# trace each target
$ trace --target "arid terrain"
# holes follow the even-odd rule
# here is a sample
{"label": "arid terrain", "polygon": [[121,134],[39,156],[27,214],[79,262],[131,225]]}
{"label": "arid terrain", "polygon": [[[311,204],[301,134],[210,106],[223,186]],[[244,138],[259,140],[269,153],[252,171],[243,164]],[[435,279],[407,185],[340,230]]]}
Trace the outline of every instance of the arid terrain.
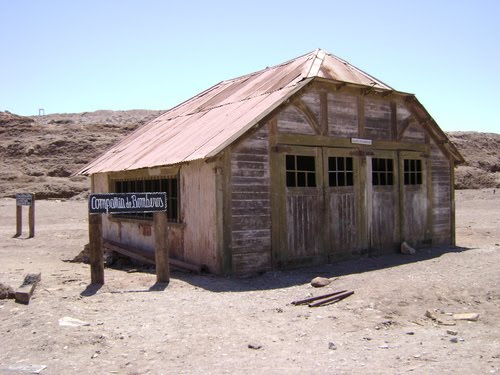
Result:
{"label": "arid terrain", "polygon": [[[88,192],[90,183],[88,177],[71,175],[139,126],[163,113],[164,111],[141,110],[119,111],[109,111],[103,110],[94,112],[25,117],[6,112],[0,112],[0,197],[14,197],[17,192],[33,192],[39,199],[54,198],[85,197]],[[448,135],[465,157],[467,164],[456,168],[456,188],[461,189],[500,188],[500,134],[471,132],[449,132]]]}
{"label": "arid terrain", "polygon": [[[23,374],[42,369],[42,374],[253,374],[257,373],[276,374],[365,374],[484,374],[500,372],[500,231],[500,195],[486,189],[457,191],[457,248],[423,249],[413,256],[399,254],[349,261],[326,266],[285,272],[273,272],[250,278],[222,277],[173,272],[170,284],[165,289],[156,285],[153,270],[119,269],[105,268],[106,284],[99,289],[91,288],[89,265],[64,261],[77,255],[88,240],[86,205],[84,200],[41,200],[36,203],[37,223],[35,238],[11,238],[15,232],[15,200],[10,198],[0,199],[0,281],[16,288],[21,284],[26,273],[41,272],[42,276],[29,305],[18,304],[12,299],[0,300],[0,374]],[[353,290],[355,294],[335,304],[313,308],[290,305],[293,300],[340,290]],[[334,279],[328,287],[314,289],[308,282],[317,275]],[[478,321],[453,320],[453,313],[479,313]],[[83,321],[83,326],[64,326],[66,316]]]}
{"label": "arid terrain", "polygon": [[[268,273],[246,278],[199,275],[175,271],[168,286],[156,285],[154,270],[123,263],[118,267],[105,269],[106,284],[98,289],[90,285],[90,270],[87,264],[71,262],[88,241],[87,204],[88,178],[69,176],[100,152],[138,126],[162,111],[101,111],[85,114],[53,115],[27,118],[0,111],[0,283],[18,288],[27,273],[41,273],[41,279],[28,306],[9,299],[0,299],[0,374],[261,374],[406,374],[487,374],[500,372],[500,190],[500,135],[469,132],[447,133],[469,163],[456,170],[457,247],[421,249],[414,255],[397,254],[354,260],[318,267]],[[15,238],[15,192],[37,193],[35,238],[28,238],[27,227],[19,238]],[[314,308],[292,305],[291,301],[341,290],[355,291],[352,296],[337,303]],[[333,283],[323,288],[313,288],[309,282],[316,276],[330,278]],[[453,320],[453,313],[478,313],[477,321]]]}

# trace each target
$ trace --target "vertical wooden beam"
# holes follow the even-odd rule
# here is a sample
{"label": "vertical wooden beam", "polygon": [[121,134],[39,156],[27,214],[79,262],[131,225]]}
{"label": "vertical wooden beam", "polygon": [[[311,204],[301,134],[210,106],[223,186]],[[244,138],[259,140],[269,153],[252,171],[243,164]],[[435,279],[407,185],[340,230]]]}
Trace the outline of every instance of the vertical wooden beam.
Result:
{"label": "vertical wooden beam", "polygon": [[395,100],[390,102],[391,116],[391,140],[396,141],[398,140],[398,136],[397,119],[397,108]]}
{"label": "vertical wooden beam", "polygon": [[157,283],[168,283],[170,278],[169,261],[168,236],[168,229],[167,212],[155,212],[153,216],[155,240],[155,261],[156,269]]}
{"label": "vertical wooden beam", "polygon": [[325,91],[320,91],[320,125],[322,129],[322,135],[326,135],[326,137],[329,133],[328,124],[328,107],[327,92]]}
{"label": "vertical wooden beam", "polygon": [[20,205],[16,205],[16,233],[14,237],[17,237],[21,236],[22,232],[22,206]]}
{"label": "vertical wooden beam", "polygon": [[454,184],[455,178],[454,163],[453,159],[450,158],[449,164],[450,166],[450,206],[451,210],[450,215],[451,215],[450,220],[450,235],[451,245],[455,246],[456,244],[455,220],[455,193]]}
{"label": "vertical wooden beam", "polygon": [[363,96],[359,95],[358,97],[357,95],[357,102],[358,122],[358,136],[361,138],[365,137],[365,128],[366,124],[365,115],[365,100]]}
{"label": "vertical wooden beam", "polygon": [[32,203],[29,207],[29,238],[33,238],[35,235],[35,197],[33,193],[32,198]]}
{"label": "vertical wooden beam", "polygon": [[231,166],[231,147],[227,147],[224,153],[223,161],[224,165],[223,169],[224,171],[223,187],[224,205],[223,209],[224,215],[224,224],[223,228],[224,236],[224,244],[223,269],[225,274],[230,274],[233,270],[232,247],[232,214],[231,209],[232,205],[231,188],[232,167]]}
{"label": "vertical wooden beam", "polygon": [[268,121],[269,131],[269,147],[270,175],[271,213],[271,229],[272,257],[273,269],[280,269],[281,254],[281,243],[282,245],[281,231],[284,230],[282,226],[281,208],[282,204],[281,187],[281,182],[280,178],[281,168],[279,157],[276,147],[278,143],[277,139],[278,133],[278,120],[276,116]]}
{"label": "vertical wooden beam", "polygon": [[89,214],[89,235],[90,257],[91,279],[91,284],[104,284],[104,263],[103,250],[102,227],[102,215],[98,214]]}

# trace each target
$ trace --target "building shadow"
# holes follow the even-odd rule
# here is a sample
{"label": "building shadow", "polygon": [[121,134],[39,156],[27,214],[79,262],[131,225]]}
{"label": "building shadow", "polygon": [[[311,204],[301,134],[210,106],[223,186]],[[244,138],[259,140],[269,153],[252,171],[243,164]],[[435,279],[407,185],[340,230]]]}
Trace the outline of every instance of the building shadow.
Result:
{"label": "building shadow", "polygon": [[417,250],[415,255],[405,255],[398,253],[377,256],[357,258],[320,266],[315,266],[293,270],[275,271],[245,276],[220,276],[205,274],[198,275],[174,271],[172,275],[176,278],[197,287],[214,292],[239,292],[278,289],[309,283],[313,278],[318,276],[332,278],[390,268],[433,259],[449,253],[459,253],[473,249],[462,247],[438,247]]}

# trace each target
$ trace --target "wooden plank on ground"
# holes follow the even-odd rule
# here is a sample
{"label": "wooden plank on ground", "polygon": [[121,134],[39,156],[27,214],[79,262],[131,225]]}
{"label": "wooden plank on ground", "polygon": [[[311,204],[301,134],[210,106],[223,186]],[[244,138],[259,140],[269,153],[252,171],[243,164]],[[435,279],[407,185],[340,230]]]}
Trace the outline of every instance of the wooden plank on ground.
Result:
{"label": "wooden plank on ground", "polygon": [[18,303],[29,304],[32,295],[37,285],[41,279],[41,273],[35,274],[34,272],[33,274],[29,274],[25,276],[23,283],[15,292],[15,298]]}

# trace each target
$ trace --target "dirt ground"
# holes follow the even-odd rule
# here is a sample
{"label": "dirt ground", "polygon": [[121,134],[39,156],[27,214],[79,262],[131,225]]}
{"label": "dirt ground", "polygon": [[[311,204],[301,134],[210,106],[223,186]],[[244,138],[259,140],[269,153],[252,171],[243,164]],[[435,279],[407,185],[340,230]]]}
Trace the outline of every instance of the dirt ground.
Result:
{"label": "dirt ground", "polygon": [[[374,258],[366,258],[319,267],[283,272],[273,272],[251,278],[221,277],[173,272],[170,284],[164,289],[155,286],[155,273],[105,269],[106,284],[97,290],[89,286],[90,276],[89,265],[63,262],[79,253],[88,241],[86,202],[49,200],[36,202],[36,234],[34,238],[12,238],[15,231],[15,200],[6,198],[0,200],[0,281],[17,288],[27,273],[41,272],[42,279],[28,305],[17,304],[13,299],[0,300],[0,374],[34,373],[55,374],[344,374],[360,373],[381,374],[483,374],[500,372],[500,191],[495,194],[490,190],[457,190],[457,248],[421,250],[414,256],[396,254]],[[336,304],[313,308],[291,305],[293,300],[345,289],[355,291],[354,295]],[[309,283],[316,275],[335,279],[326,288],[314,289]],[[453,321],[451,313],[479,313],[478,321]],[[61,325],[66,316],[88,323],[77,327]],[[428,309],[438,320],[424,316]]]}

